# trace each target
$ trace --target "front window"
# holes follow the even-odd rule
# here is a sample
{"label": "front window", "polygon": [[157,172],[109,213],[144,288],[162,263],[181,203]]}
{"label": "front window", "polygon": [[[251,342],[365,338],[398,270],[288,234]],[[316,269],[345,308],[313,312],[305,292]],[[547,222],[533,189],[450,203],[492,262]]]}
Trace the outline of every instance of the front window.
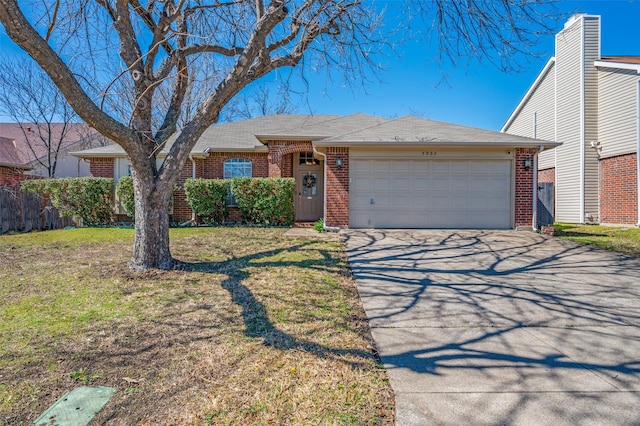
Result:
{"label": "front window", "polygon": [[302,165],[316,165],[320,164],[318,160],[314,157],[313,152],[301,152],[299,155],[299,164]]}
{"label": "front window", "polygon": [[229,179],[237,177],[252,177],[252,165],[251,161],[244,159],[234,158],[224,162],[223,179]]}
{"label": "front window", "polygon": [[[245,159],[236,158],[230,159],[224,162],[223,173],[223,179],[230,179],[238,177],[252,177],[252,165],[251,161]],[[229,192],[226,203],[230,206],[236,206],[237,204],[231,192]]]}

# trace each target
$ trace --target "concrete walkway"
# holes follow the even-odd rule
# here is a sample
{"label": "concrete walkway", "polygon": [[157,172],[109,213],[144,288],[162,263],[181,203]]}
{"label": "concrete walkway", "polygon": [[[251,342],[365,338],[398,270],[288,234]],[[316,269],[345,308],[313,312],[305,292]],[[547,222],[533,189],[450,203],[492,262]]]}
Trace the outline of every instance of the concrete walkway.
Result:
{"label": "concrete walkway", "polygon": [[349,258],[373,334],[396,395],[397,425],[640,425],[640,260],[529,233],[512,231],[388,231],[372,230],[344,232]]}

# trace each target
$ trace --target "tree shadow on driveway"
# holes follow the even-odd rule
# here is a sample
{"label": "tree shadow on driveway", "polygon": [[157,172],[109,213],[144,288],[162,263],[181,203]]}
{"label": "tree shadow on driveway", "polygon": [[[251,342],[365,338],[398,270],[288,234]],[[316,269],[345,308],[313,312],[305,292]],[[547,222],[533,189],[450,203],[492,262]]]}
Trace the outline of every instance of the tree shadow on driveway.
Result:
{"label": "tree shadow on driveway", "polygon": [[[396,393],[430,396],[423,401],[426,407],[438,406],[434,394],[446,394],[466,408],[459,408],[458,422],[472,421],[470,415],[497,401],[488,399],[490,394],[510,395],[488,423],[517,423],[522,415],[531,409],[527,404],[556,413],[556,419],[572,418],[579,409],[596,417],[615,407],[632,417],[623,419],[602,414],[604,423],[640,422],[640,260],[531,233],[508,231],[372,231],[349,231],[345,238],[348,256],[374,336]],[[591,407],[575,401],[592,392],[605,392],[591,399]],[[616,405],[603,396],[607,393],[626,392]],[[548,392],[563,394],[562,402],[549,403]],[[428,420],[449,423],[432,412]],[[601,402],[606,400],[609,408],[605,411]]]}

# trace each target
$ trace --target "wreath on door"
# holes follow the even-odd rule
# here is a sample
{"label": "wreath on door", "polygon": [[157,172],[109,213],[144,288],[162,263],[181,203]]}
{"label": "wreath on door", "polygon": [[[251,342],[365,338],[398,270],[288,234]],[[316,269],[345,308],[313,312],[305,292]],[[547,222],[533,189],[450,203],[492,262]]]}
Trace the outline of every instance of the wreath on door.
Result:
{"label": "wreath on door", "polygon": [[308,174],[303,177],[303,181],[302,182],[303,186],[307,188],[311,188],[315,186],[316,184],[316,178],[314,175]]}

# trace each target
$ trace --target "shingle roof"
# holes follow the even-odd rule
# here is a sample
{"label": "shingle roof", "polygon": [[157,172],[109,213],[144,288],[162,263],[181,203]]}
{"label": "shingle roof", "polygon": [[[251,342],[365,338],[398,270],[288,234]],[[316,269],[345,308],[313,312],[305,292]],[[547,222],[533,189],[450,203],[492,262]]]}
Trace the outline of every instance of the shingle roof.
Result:
{"label": "shingle roof", "polygon": [[197,153],[203,152],[208,148],[213,151],[236,150],[258,150],[266,151],[267,149],[258,139],[255,135],[270,134],[275,134],[287,129],[296,129],[314,125],[340,117],[335,115],[295,115],[279,114],[212,126],[207,129],[196,144],[192,152]]}
{"label": "shingle roof", "polygon": [[[261,151],[265,152],[269,149],[257,139],[256,135],[264,133],[270,134],[279,132],[285,129],[295,129],[313,125],[340,117],[336,115],[293,115],[281,114],[255,118],[236,122],[217,124],[210,127],[205,131],[191,151],[193,155],[203,154],[209,151],[231,151],[246,152]],[[125,152],[120,146],[116,145],[75,152],[71,153],[82,158],[101,157],[126,157]],[[166,154],[178,135],[178,133],[170,138],[160,155]]]}
{"label": "shingle roof", "polygon": [[25,169],[32,169],[26,164],[27,162],[22,157],[19,151],[18,151],[16,142],[12,139],[4,137],[0,137],[0,166],[13,167]]}
{"label": "shingle roof", "polygon": [[[268,148],[260,141],[277,140],[313,140],[317,146],[343,146],[375,144],[441,144],[482,146],[487,145],[533,146],[558,146],[556,143],[510,135],[502,133],[409,116],[392,120],[364,114],[353,114],[345,117],[334,115],[273,115],[236,122],[214,125],[205,131],[192,150],[192,155],[202,155],[210,151],[267,152]],[[77,152],[72,154],[83,158],[98,157],[125,157],[124,151],[120,146],[114,145]],[[178,135],[174,135],[167,143],[168,148]],[[166,148],[160,152],[160,156],[167,153]]]}
{"label": "shingle roof", "polygon": [[308,138],[312,140],[317,140],[348,133],[384,123],[390,120],[384,118],[360,113],[356,113],[344,117],[336,116],[332,118],[317,122],[306,122],[301,126],[293,127],[270,133],[262,132],[257,135],[259,140],[294,139]]}
{"label": "shingle roof", "polygon": [[388,121],[381,124],[353,132],[325,139],[316,143],[320,146],[343,146],[399,144],[408,145],[459,145],[474,146],[505,145],[523,147],[527,146],[536,147],[543,145],[550,147],[560,145],[556,142],[544,141],[497,132],[411,116],[406,116],[397,119]]}

